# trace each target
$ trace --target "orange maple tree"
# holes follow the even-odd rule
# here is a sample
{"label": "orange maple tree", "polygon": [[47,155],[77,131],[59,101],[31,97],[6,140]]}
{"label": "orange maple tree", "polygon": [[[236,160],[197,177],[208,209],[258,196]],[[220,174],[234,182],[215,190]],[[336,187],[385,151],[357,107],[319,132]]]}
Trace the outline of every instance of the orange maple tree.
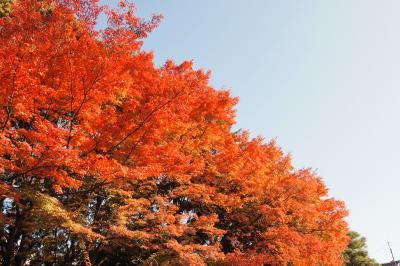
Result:
{"label": "orange maple tree", "polygon": [[[348,243],[346,217],[347,212],[342,202],[330,198],[322,180],[310,170],[295,170],[289,159],[273,141],[267,143],[261,138],[250,138],[246,131],[233,132],[236,99],[227,91],[215,89],[209,85],[209,73],[193,69],[190,60],[178,65],[169,60],[161,67],[154,66],[152,54],[141,50],[142,41],[159,23],[161,16],[155,15],[148,21],[135,17],[133,4],[121,1],[117,9],[101,5],[95,0],[2,0],[0,12],[0,197],[0,248],[0,260],[3,265],[76,265],[81,263],[99,265],[339,265],[343,263],[342,253]],[[96,30],[97,17],[102,13],[106,14],[108,22],[106,29]]]}

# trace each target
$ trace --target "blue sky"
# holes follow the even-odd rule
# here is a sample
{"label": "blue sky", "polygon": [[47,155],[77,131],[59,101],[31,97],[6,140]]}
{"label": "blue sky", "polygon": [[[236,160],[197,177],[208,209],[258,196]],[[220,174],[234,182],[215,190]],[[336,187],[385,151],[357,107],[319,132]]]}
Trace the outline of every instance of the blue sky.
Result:
{"label": "blue sky", "polygon": [[241,99],[238,108],[238,127],[250,130],[254,136],[261,135],[268,139],[275,138],[286,153],[291,153],[296,167],[312,167],[324,178],[332,196],[345,201],[350,212],[348,220],[352,229],[367,237],[370,254],[380,262],[390,261],[391,257],[385,241],[391,241],[395,257],[400,260],[400,231],[398,225],[399,219],[400,159],[400,73],[400,2],[387,0],[337,0],[333,1],[289,0],[251,0],[247,1],[209,0],[196,1],[170,0],[136,0],[138,15],[145,18],[154,13],[162,13],[165,17],[159,28],[154,31],[145,42],[144,49],[155,53],[155,63],[160,66],[167,58],[178,62],[193,58],[196,67],[212,70],[212,84],[217,88],[228,88]]}

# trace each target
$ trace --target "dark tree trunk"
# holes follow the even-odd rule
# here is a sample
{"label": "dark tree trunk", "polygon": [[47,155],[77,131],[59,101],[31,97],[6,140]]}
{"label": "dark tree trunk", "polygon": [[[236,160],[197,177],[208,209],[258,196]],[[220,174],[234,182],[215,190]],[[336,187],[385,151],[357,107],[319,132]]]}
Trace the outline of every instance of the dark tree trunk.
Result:
{"label": "dark tree trunk", "polygon": [[16,255],[15,256],[15,266],[21,266],[24,264],[25,260],[26,259],[24,255],[23,255],[25,251],[29,251],[28,250],[26,247],[27,244],[26,241],[27,238],[25,234],[21,233],[21,239],[18,251]]}
{"label": "dark tree trunk", "polygon": [[21,216],[20,211],[18,206],[16,206],[16,213],[14,225],[10,230],[9,237],[8,235],[6,247],[3,258],[3,266],[9,266],[14,264],[15,260],[15,243],[17,239],[17,236],[19,229],[21,221]]}

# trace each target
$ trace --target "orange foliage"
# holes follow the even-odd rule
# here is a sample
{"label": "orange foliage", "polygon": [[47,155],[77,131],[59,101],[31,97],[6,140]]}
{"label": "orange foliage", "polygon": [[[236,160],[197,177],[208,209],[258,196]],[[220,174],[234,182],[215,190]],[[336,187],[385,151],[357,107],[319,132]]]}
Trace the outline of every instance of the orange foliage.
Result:
{"label": "orange foliage", "polygon": [[[101,6],[94,0],[63,0],[55,1],[18,0],[13,2],[11,15],[0,19],[0,178],[0,197],[31,199],[29,194],[38,191],[56,199],[64,206],[62,213],[70,213],[75,229],[68,228],[69,222],[52,226],[67,229],[79,237],[86,234],[90,243],[101,242],[105,249],[100,252],[98,247],[90,251],[93,259],[121,245],[136,252],[124,256],[138,256],[137,263],[168,262],[175,265],[203,265],[216,263],[230,265],[342,265],[342,253],[347,243],[347,226],[343,218],[347,215],[343,203],[328,197],[324,182],[310,170],[294,170],[289,159],[273,142],[266,143],[260,138],[250,139],[248,132],[232,132],[237,100],[228,91],[216,90],[209,85],[209,73],[193,69],[189,60],[178,65],[169,60],[161,68],[154,67],[152,54],[140,50],[142,40],[159,22],[161,16],[154,16],[149,23],[134,16],[134,6],[122,1],[118,9]],[[102,12],[108,15],[108,26],[103,30],[95,30],[97,16]],[[95,198],[95,215],[87,210],[88,203]],[[24,215],[34,215],[32,211],[24,209]]]}

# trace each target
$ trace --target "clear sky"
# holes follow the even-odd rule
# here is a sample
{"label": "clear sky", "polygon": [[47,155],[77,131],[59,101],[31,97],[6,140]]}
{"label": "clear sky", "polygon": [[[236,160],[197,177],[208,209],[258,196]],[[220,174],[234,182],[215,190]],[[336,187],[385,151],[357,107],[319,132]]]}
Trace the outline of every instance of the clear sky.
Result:
{"label": "clear sky", "polygon": [[350,212],[348,220],[352,229],[367,237],[370,254],[380,262],[389,262],[391,258],[386,242],[391,240],[395,258],[400,259],[399,197],[400,185],[400,72],[400,0],[337,0],[333,1],[299,0],[251,0],[247,1],[217,0],[188,1],[180,0],[137,0],[138,15],[145,18],[154,13],[162,13],[165,17],[159,28],[154,31],[145,42],[144,49],[154,51],[156,64],[161,65],[168,57],[177,62],[193,58],[196,68],[212,69],[212,84],[217,88],[228,88],[241,99],[238,108],[238,127],[250,130],[254,135],[262,135],[268,139],[275,138],[286,153],[291,153],[296,167],[312,167],[324,178],[332,196],[345,201]]}

